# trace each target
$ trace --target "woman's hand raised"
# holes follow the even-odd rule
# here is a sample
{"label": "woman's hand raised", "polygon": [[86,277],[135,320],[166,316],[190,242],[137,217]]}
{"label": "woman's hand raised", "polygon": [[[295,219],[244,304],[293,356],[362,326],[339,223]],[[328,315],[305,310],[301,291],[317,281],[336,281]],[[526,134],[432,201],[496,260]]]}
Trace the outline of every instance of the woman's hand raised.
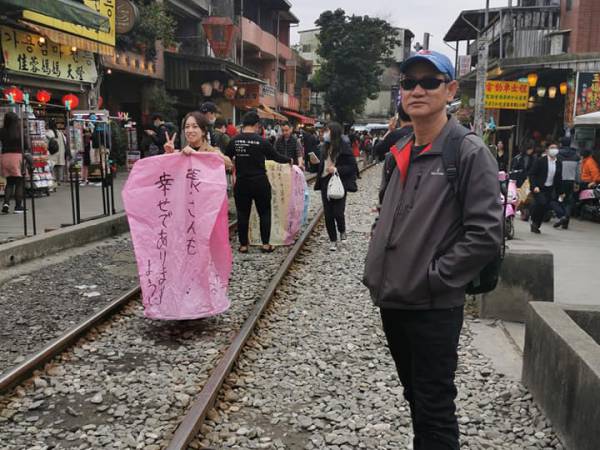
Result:
{"label": "woman's hand raised", "polygon": [[171,154],[175,152],[175,140],[177,136],[177,133],[174,133],[172,137],[170,137],[168,132],[166,131],[165,130],[166,141],[164,145],[164,149],[166,154]]}

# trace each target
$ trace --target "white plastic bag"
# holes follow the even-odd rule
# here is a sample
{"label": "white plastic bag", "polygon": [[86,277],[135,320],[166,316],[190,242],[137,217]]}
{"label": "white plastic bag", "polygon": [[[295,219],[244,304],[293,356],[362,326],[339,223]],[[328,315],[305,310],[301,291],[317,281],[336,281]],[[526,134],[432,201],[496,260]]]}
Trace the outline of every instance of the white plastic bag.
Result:
{"label": "white plastic bag", "polygon": [[336,200],[344,198],[345,194],[345,190],[343,184],[339,175],[336,171],[329,180],[327,192],[327,198],[330,200]]}

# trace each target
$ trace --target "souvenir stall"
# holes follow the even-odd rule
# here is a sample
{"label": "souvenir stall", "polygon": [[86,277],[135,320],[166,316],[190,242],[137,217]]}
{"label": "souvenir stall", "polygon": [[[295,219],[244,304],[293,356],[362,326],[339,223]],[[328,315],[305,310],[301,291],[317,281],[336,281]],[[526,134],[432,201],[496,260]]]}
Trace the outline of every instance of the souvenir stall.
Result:
{"label": "souvenir stall", "polygon": [[86,129],[90,131],[92,135],[89,152],[90,151],[89,179],[96,181],[103,181],[108,169],[108,158],[111,146],[111,126],[109,120],[109,113],[105,110],[99,110],[97,111],[74,111],[70,122],[72,130],[71,132],[73,157],[77,156],[77,162],[80,166],[83,164],[85,147],[84,133]]}
{"label": "souvenir stall", "polygon": [[137,128],[135,122],[128,122],[124,127],[127,137],[127,169],[130,170],[137,161],[141,159],[141,152],[138,146],[137,133]]}
{"label": "souvenir stall", "polygon": [[46,124],[44,120],[38,119],[33,113],[29,113],[27,118],[28,136],[28,140],[33,162],[32,164],[33,170],[32,176],[26,181],[25,186],[29,194],[38,196],[42,194],[49,196],[51,189],[55,189],[56,183],[53,177],[49,162],[48,142],[46,138]]}
{"label": "souvenir stall", "polygon": [[[109,160],[110,150],[112,145],[111,138],[111,126],[109,112],[105,110],[88,110],[86,111],[74,111],[70,121],[71,127],[71,150],[74,158],[76,158],[75,167],[80,168],[86,163],[87,158],[84,158],[84,154],[89,151],[88,180],[93,180],[97,182],[96,186],[100,186],[102,190],[103,216],[117,213],[115,209],[112,168]],[[77,169],[75,183],[76,184],[73,208],[76,223],[83,221],[80,214],[78,177],[79,172]],[[85,136],[86,131],[91,133],[91,139],[87,140]],[[94,219],[98,217],[92,217],[84,220]]]}

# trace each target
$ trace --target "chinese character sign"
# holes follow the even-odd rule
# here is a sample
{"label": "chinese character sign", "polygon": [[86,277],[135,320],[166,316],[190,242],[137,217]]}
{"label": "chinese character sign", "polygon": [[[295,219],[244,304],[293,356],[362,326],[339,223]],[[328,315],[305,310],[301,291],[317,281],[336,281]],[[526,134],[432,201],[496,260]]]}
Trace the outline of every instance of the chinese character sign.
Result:
{"label": "chinese character sign", "polygon": [[600,73],[583,73],[579,72],[578,77],[576,107],[576,114],[577,116],[598,111],[600,111]]}
{"label": "chinese character sign", "polygon": [[229,241],[228,218],[227,185],[223,161],[218,155],[205,153],[187,157],[180,154],[164,155],[140,160],[135,164],[126,184],[122,195],[129,222],[138,268],[146,317],[165,320],[190,320],[216,315],[228,309],[230,304],[226,294],[232,265],[232,257]]}
{"label": "chinese character sign", "polygon": [[43,76],[76,82],[94,83],[97,79],[97,73],[93,54],[89,52],[80,50],[73,52],[70,47],[50,42],[40,43],[40,36],[33,33],[18,30],[8,27],[0,27],[1,39],[5,64],[8,69],[19,72],[37,76]]}
{"label": "chinese character sign", "polygon": [[529,87],[528,83],[501,81],[487,81],[485,91],[485,109],[503,109],[524,110],[528,109]]}
{"label": "chinese character sign", "polygon": [[[266,161],[267,173],[272,190],[271,203],[271,234],[270,243],[277,246],[293,244],[305,218],[306,200],[306,193],[308,189],[303,172],[296,166],[291,166],[287,164],[279,164],[273,161]],[[250,221],[249,237],[251,245],[261,245],[259,219],[256,209],[253,205]]]}

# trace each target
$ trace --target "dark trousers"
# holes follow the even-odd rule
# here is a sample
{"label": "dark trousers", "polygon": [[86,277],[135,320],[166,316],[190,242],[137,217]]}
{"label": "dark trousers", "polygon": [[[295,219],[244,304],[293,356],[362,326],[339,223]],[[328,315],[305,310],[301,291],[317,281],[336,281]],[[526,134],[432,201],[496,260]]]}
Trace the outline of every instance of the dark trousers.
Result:
{"label": "dark trousers", "polygon": [[4,204],[10,204],[11,199],[14,197],[15,201],[15,208],[21,208],[22,206],[24,195],[24,177],[7,177],[6,182],[4,200]]}
{"label": "dark trousers", "polygon": [[553,210],[558,218],[561,218],[565,216],[565,211],[562,205],[556,200],[554,192],[554,187],[549,187],[543,186],[539,193],[534,193],[534,204],[531,215],[533,225],[539,228],[544,220],[544,217],[549,210]]}
{"label": "dark trousers", "polygon": [[260,221],[260,227],[261,239],[263,244],[269,244],[271,228],[271,187],[267,177],[262,177],[247,179],[238,179],[234,189],[234,197],[236,205],[238,225],[237,226],[240,245],[247,246],[249,242],[248,240],[249,222],[251,212],[252,202],[254,202],[256,206]]}
{"label": "dark trousers", "polygon": [[463,322],[463,307],[442,310],[407,310],[381,309],[381,316],[389,348],[396,365],[398,373],[404,389],[404,396],[410,407],[414,433],[414,450],[459,450],[459,431],[454,400],[458,394],[454,381],[458,358],[457,349]]}
{"label": "dark trousers", "polygon": [[324,182],[320,185],[322,186],[321,191],[326,227],[330,241],[335,243],[337,240],[337,232],[342,233],[346,232],[345,214],[346,200],[346,194],[342,199],[334,200],[329,200],[327,197],[327,183]]}

